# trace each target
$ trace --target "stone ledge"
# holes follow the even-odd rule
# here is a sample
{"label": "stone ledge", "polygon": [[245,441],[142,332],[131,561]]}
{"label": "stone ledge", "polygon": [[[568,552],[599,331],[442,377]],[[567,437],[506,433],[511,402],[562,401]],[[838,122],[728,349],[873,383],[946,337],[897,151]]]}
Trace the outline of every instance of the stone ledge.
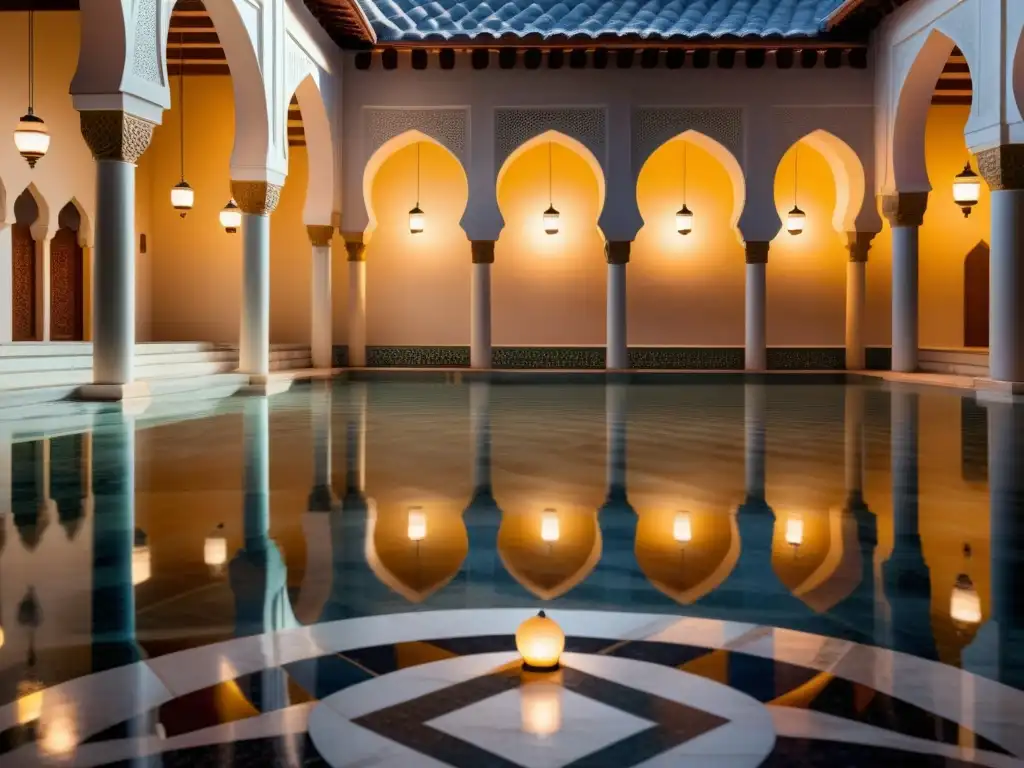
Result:
{"label": "stone ledge", "polygon": [[148,401],[151,396],[150,388],[147,382],[141,381],[135,381],[124,384],[99,384],[95,383],[82,385],[76,391],[76,399],[87,401],[108,402],[118,402],[144,400]]}

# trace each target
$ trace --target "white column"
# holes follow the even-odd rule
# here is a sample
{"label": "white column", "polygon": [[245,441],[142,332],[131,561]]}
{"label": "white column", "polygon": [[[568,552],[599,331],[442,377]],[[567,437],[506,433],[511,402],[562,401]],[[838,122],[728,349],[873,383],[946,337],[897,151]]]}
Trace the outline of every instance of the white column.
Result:
{"label": "white column", "polygon": [[630,367],[628,352],[627,331],[627,298],[626,269],[629,259],[631,241],[607,241],[606,246],[607,272],[606,321],[606,368],[610,370],[624,370]]}
{"label": "white column", "polygon": [[849,260],[847,266],[846,300],[846,369],[851,370],[862,370],[866,367],[864,333],[863,327],[865,314],[866,292],[866,267],[868,252],[874,233],[849,232],[847,247],[849,254]]}
{"label": "white column", "polygon": [[348,367],[362,367],[366,365],[366,275],[365,246],[360,235],[345,234],[349,266],[348,327]]}
{"label": "white column", "polygon": [[12,343],[13,337],[13,256],[12,229],[9,224],[0,222],[0,344]]}
{"label": "white column", "polygon": [[883,212],[889,220],[892,228],[892,371],[912,372],[917,370],[919,341],[918,318],[918,236],[927,202],[927,192],[917,193],[897,193],[883,198]]}
{"label": "white column", "polygon": [[471,332],[470,359],[471,367],[485,369],[492,367],[491,285],[491,265],[494,260],[494,241],[474,241],[471,243],[472,255],[471,310]]}
{"label": "white column", "polygon": [[331,240],[333,236],[333,227],[329,225],[308,225],[307,229],[312,247],[311,312],[311,354],[313,367],[319,369],[328,369],[333,367],[333,333]]}
{"label": "white column", "polygon": [[990,311],[990,377],[995,380],[1009,382],[1024,382],[1024,190],[1004,189],[991,192]]}
{"label": "white column", "polygon": [[767,369],[766,318],[766,298],[767,294],[766,271],[769,242],[750,241],[746,243],[745,327],[745,369],[749,371],[763,371]]}
{"label": "white column", "polygon": [[280,186],[264,181],[240,181],[232,180],[233,196],[242,212],[243,262],[241,314],[239,341],[239,371],[248,374],[257,381],[266,379],[270,370],[269,338],[270,334],[270,216],[279,202]]}

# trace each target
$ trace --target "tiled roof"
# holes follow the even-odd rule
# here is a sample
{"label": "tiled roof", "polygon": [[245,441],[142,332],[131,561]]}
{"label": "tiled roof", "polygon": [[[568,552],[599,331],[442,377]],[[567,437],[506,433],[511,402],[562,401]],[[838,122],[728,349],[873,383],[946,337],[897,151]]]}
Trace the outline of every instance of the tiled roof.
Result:
{"label": "tiled roof", "polygon": [[822,31],[825,18],[843,4],[844,0],[490,0],[358,0],[380,42],[462,38],[538,36],[604,38],[633,37],[657,39],[730,36],[757,37],[813,36]]}

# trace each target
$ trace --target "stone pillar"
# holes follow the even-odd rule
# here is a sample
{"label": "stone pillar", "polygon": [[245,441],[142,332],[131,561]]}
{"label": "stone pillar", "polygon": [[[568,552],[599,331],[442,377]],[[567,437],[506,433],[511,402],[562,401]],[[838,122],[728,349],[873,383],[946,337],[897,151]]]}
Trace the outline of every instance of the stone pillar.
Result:
{"label": "stone pillar", "polygon": [[135,165],[150,143],[154,124],[119,110],[81,111],[80,116],[83,136],[97,163],[97,195],[93,271],[93,386],[81,388],[79,394],[86,398],[116,400],[147,394],[147,387],[134,382],[135,312]]}
{"label": "stone pillar", "polygon": [[630,368],[628,353],[627,330],[627,305],[626,266],[629,261],[631,241],[607,241],[605,247],[607,266],[606,345],[606,369],[622,370]]}
{"label": "stone pillar", "polygon": [[927,205],[928,192],[900,193],[883,196],[882,205],[883,213],[889,221],[893,231],[892,256],[892,371],[913,372],[918,368],[919,329],[918,306],[918,239],[919,231]]}
{"label": "stone pillar", "polygon": [[362,367],[366,365],[366,263],[365,246],[361,233],[343,233],[346,245],[349,267],[348,326],[348,367]]}
{"label": "stone pillar", "polygon": [[311,311],[311,353],[313,369],[328,369],[333,367],[333,348],[332,329],[333,323],[332,300],[332,277],[331,246],[334,228],[330,225],[307,225],[307,231],[312,248]]}
{"label": "stone pillar", "polygon": [[857,232],[848,232],[847,237],[847,249],[849,253],[847,268],[846,301],[846,369],[851,370],[863,370],[866,366],[864,336],[864,326],[866,291],[866,267],[870,245],[875,233]]}
{"label": "stone pillar", "polygon": [[990,311],[990,377],[996,381],[1024,383],[1024,143],[997,147],[978,153],[979,170],[991,189]]}
{"label": "stone pillar", "polygon": [[265,382],[270,370],[270,216],[279,202],[281,187],[265,181],[233,181],[231,185],[233,196],[242,213],[243,253],[243,276],[241,322],[239,341],[239,371],[250,375],[256,383]]}
{"label": "stone pillar", "polygon": [[492,368],[491,319],[491,266],[494,261],[494,249],[495,241],[487,240],[471,241],[472,263],[473,267],[471,289],[471,342],[470,355],[472,368]]}
{"label": "stone pillar", "polygon": [[763,371],[767,369],[766,316],[767,287],[766,270],[770,242],[749,240],[746,244],[746,292],[745,315],[745,369],[749,371]]}
{"label": "stone pillar", "polygon": [[331,511],[335,501],[332,486],[332,423],[333,385],[330,380],[314,380],[311,384],[311,413],[313,436],[313,481],[308,504],[309,511]]}

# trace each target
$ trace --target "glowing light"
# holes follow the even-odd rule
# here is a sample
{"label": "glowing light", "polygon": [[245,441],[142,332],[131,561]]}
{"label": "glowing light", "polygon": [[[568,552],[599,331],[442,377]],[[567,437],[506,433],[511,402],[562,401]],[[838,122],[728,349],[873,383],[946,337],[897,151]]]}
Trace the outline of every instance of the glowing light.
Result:
{"label": "glowing light", "polygon": [[545,611],[540,611],[537,615],[526,620],[517,629],[515,637],[517,649],[524,661],[524,668],[535,671],[546,671],[558,668],[560,657],[565,645],[565,635],[556,622],[546,616]]}
{"label": "glowing light", "polygon": [[227,541],[223,534],[223,524],[219,524],[213,533],[205,539],[204,546],[204,563],[212,569],[217,570],[223,567],[227,560]]}
{"label": "glowing light", "polygon": [[786,227],[789,235],[799,235],[804,231],[806,215],[799,207],[795,206],[788,214]]}
{"label": "glowing light", "polygon": [[183,180],[171,189],[170,196],[172,207],[177,210],[182,218],[193,208],[195,196],[194,191],[186,181]]}
{"label": "glowing light", "polygon": [[804,523],[801,517],[797,516],[788,517],[786,524],[785,537],[786,543],[794,547],[798,547],[803,544],[804,534]]}
{"label": "glowing light", "polygon": [[682,208],[675,213],[676,228],[679,234],[686,235],[692,232],[692,228],[694,216],[691,210],[684,204]]}
{"label": "glowing light", "polygon": [[954,178],[953,189],[953,197],[956,204],[960,206],[965,218],[969,217],[973,207],[978,205],[981,185],[979,176],[971,168],[969,160],[965,165],[963,171]]}
{"label": "glowing light", "polygon": [[523,732],[543,738],[553,735],[560,730],[562,722],[562,686],[556,683],[537,681],[520,686],[520,696],[522,727]]}
{"label": "glowing light", "polygon": [[673,537],[677,543],[689,543],[692,539],[692,526],[690,514],[686,512],[680,512],[675,515],[673,526]]}
{"label": "glowing light", "polygon": [[146,544],[133,547],[132,556],[132,585],[136,586],[150,579],[152,574],[151,554],[150,547]]}
{"label": "glowing light", "polygon": [[980,623],[982,619],[980,596],[968,574],[960,574],[951,593],[950,614],[954,622],[966,626],[974,626]]}
{"label": "glowing light", "polygon": [[52,720],[44,724],[42,735],[39,743],[40,749],[44,754],[55,757],[67,754],[74,750],[78,742],[77,728],[74,720],[66,715],[62,714],[57,716]]}
{"label": "glowing light", "polygon": [[38,160],[47,154],[51,139],[44,121],[30,111],[20,119],[14,134],[15,145],[21,155],[28,163],[30,168],[34,168]]}
{"label": "glowing light", "polygon": [[227,233],[232,234],[236,233],[241,225],[241,212],[234,200],[230,199],[226,206],[220,211],[219,218],[221,224]]}
{"label": "glowing light", "polygon": [[427,534],[427,517],[425,512],[419,507],[413,507],[408,510],[407,535],[410,541],[417,542],[424,540]]}
{"label": "glowing light", "polygon": [[409,211],[409,229],[411,234],[418,234],[424,232],[426,220],[426,214],[418,205]]}
{"label": "glowing light", "polygon": [[560,525],[557,511],[553,509],[547,509],[542,513],[541,520],[541,539],[546,542],[551,543],[558,541],[560,537]]}
{"label": "glowing light", "polygon": [[41,684],[35,681],[22,681],[18,686],[18,692],[19,696],[16,703],[17,720],[19,725],[26,725],[39,719],[42,715],[43,699],[43,690]]}

